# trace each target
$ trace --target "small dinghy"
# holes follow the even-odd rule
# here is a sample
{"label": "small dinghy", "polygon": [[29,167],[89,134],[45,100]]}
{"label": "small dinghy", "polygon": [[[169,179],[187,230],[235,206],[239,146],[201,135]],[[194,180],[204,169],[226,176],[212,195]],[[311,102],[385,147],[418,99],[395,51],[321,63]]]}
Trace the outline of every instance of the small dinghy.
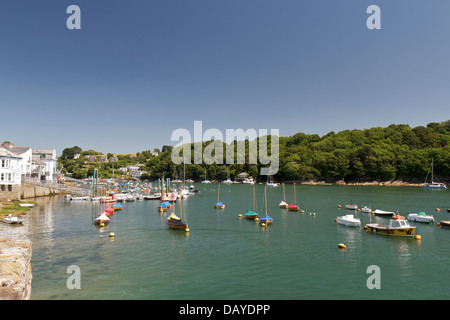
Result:
{"label": "small dinghy", "polygon": [[348,215],[347,215],[339,217],[336,218],[337,223],[342,225],[349,226],[361,226],[361,222],[360,219],[354,217],[354,215],[350,214]]}
{"label": "small dinghy", "polygon": [[3,218],[3,222],[5,223],[12,224],[22,224],[24,220],[16,216],[12,216],[12,214],[10,214],[5,218]]}

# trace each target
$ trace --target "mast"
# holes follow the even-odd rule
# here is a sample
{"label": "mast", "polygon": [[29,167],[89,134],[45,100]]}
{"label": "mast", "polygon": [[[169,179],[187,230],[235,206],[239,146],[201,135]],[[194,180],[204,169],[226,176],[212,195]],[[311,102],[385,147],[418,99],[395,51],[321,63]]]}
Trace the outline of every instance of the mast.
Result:
{"label": "mast", "polygon": [[255,186],[253,183],[253,212],[257,212],[255,210]]}
{"label": "mast", "polygon": [[267,184],[265,187],[265,213],[267,217]]}
{"label": "mast", "polygon": [[283,182],[283,200],[285,203],[285,185]]}
{"label": "mast", "polygon": [[217,202],[219,202],[220,188],[220,183],[219,181],[218,190],[218,197]]}
{"label": "mast", "polygon": [[294,204],[296,204],[296,196],[295,183],[294,184]]}

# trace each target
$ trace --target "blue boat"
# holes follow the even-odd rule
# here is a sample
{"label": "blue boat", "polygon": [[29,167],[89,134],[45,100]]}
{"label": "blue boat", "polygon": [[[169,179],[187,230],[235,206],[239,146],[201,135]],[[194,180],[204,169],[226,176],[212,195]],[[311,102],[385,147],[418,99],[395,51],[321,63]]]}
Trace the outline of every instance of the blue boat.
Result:
{"label": "blue boat", "polygon": [[116,203],[113,207],[114,211],[119,211],[123,209],[123,207],[121,203]]}
{"label": "blue boat", "polygon": [[260,219],[261,223],[265,223],[267,225],[273,222],[273,219],[269,216],[266,214]]}
{"label": "blue boat", "polygon": [[224,209],[225,207],[225,206],[222,202],[218,202],[215,204],[215,208],[218,209]]}

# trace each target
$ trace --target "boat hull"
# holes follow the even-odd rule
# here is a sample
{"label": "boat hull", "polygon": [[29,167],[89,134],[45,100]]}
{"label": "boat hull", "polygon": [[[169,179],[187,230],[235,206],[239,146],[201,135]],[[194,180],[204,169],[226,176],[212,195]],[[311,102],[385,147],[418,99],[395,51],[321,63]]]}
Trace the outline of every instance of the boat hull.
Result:
{"label": "boat hull", "polygon": [[4,223],[11,224],[22,224],[23,222],[23,220],[21,219],[17,219],[19,220],[4,218],[3,221]]}
{"label": "boat hull", "polygon": [[386,216],[390,217],[396,214],[393,212],[385,211],[377,209],[374,212],[375,215],[382,216]]}
{"label": "boat hull", "polygon": [[396,236],[405,237],[414,237],[416,227],[410,226],[412,227],[396,228],[389,228],[389,226],[376,224],[367,224],[365,227],[365,231],[384,235]]}
{"label": "boat hull", "polygon": [[415,214],[410,214],[407,216],[407,220],[416,222],[429,223],[433,222],[434,221],[434,217],[432,216],[422,216]]}

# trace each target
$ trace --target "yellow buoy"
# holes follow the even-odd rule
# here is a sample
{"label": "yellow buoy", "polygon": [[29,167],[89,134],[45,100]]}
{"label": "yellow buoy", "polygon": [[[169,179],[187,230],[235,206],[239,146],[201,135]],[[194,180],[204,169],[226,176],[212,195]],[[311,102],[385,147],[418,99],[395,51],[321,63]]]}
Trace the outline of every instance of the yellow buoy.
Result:
{"label": "yellow buoy", "polygon": [[264,227],[266,226],[265,223],[261,223],[261,226]]}
{"label": "yellow buoy", "polygon": [[337,246],[342,249],[346,249],[346,245],[342,243],[341,243]]}
{"label": "yellow buoy", "polygon": [[188,227],[184,230],[187,232],[190,232],[190,229]]}
{"label": "yellow buoy", "polygon": [[300,211],[303,213],[305,213],[305,211],[303,210]]}
{"label": "yellow buoy", "polygon": [[238,217],[242,217],[242,214],[238,214]]}
{"label": "yellow buoy", "polygon": [[106,224],[102,223],[101,222],[100,227],[104,227],[105,225]]}
{"label": "yellow buoy", "polygon": [[112,232],[108,235],[111,237],[114,237],[115,236],[114,232]]}
{"label": "yellow buoy", "polygon": [[315,214],[317,213],[312,213],[313,216],[317,215]]}
{"label": "yellow buoy", "polygon": [[417,240],[421,240],[421,235],[416,235],[413,237]]}

